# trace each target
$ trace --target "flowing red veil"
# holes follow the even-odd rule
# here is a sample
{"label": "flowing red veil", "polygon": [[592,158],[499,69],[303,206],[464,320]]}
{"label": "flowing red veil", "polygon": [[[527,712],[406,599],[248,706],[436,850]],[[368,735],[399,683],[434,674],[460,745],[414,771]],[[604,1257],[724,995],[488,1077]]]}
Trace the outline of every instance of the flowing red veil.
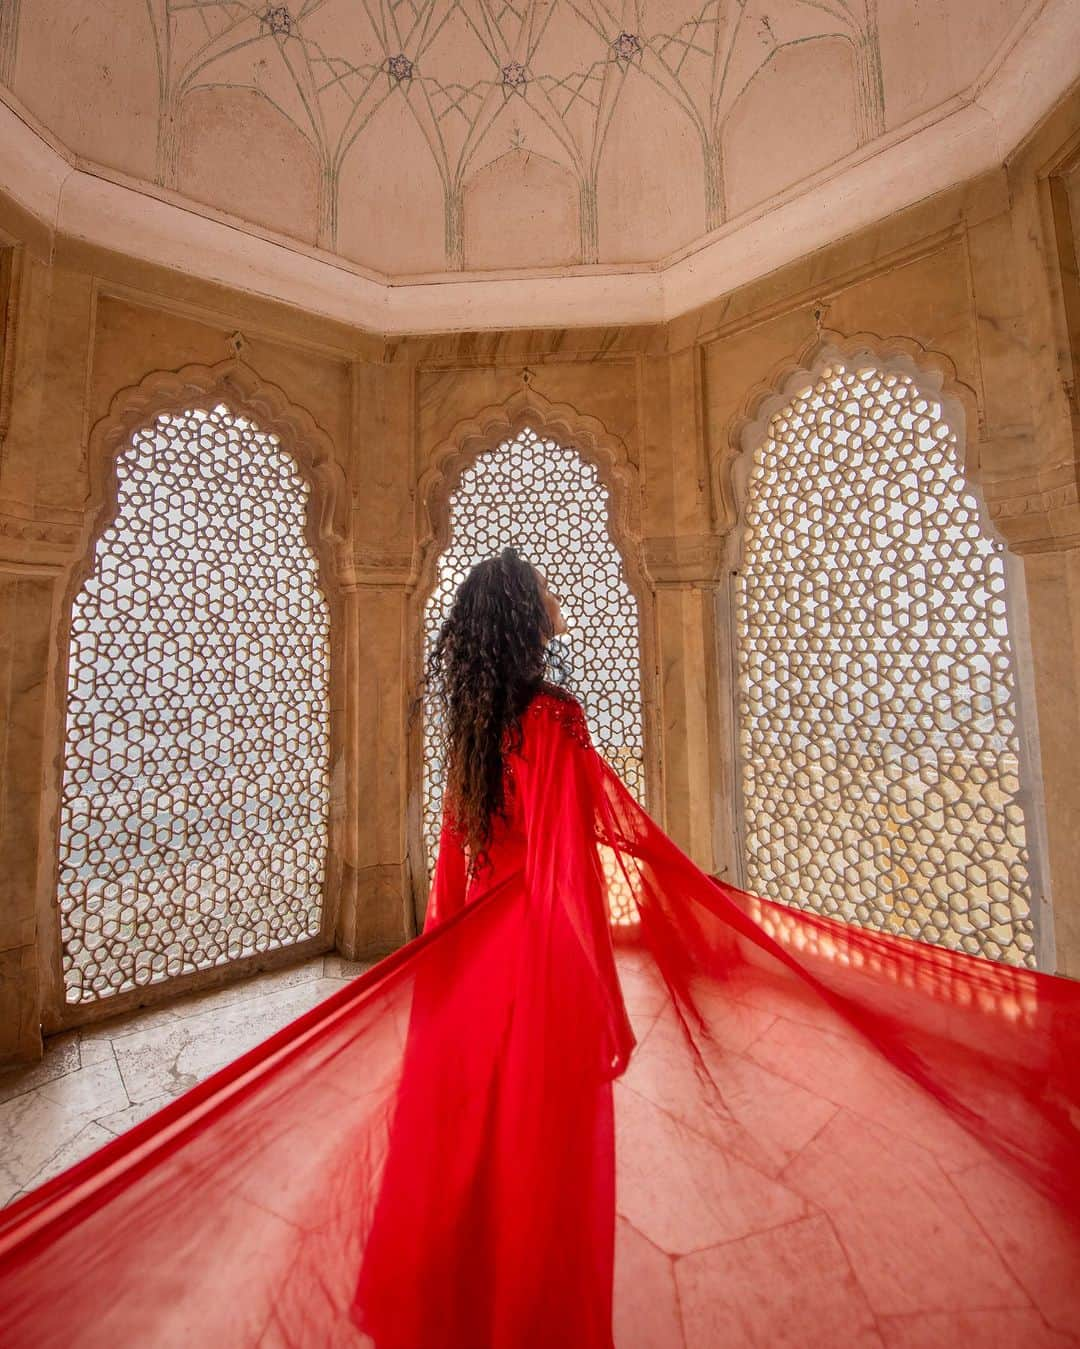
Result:
{"label": "flowing red veil", "polygon": [[[616,1175],[616,1141],[627,1141],[615,1101],[652,1100],[688,1122],[688,1139],[708,1138],[734,1192],[752,1172],[797,1204],[770,1212],[774,1230],[807,1219],[809,1200],[840,1235],[858,1230],[860,1193],[879,1194],[882,1170],[918,1191],[911,1156],[930,1157],[957,1194],[977,1175],[983,1234],[1004,1250],[1014,1204],[1040,1214],[1041,1317],[1058,1320],[1052,1343],[1068,1343],[1080,1242],[1080,984],[838,924],[747,895],[704,875],[648,816],[592,746],[579,703],[549,687],[536,695],[522,718],[523,744],[505,757],[510,808],[489,849],[492,865],[467,885],[464,854],[445,825],[424,934],[172,1104],[0,1214],[0,1313],[5,1346],[344,1346],[374,1342],[382,1349],[518,1349],[611,1346],[615,1208],[641,1214],[664,1197],[669,1154]],[[888,1097],[904,1155],[854,1147],[814,1192],[815,1173],[769,1153],[776,1131],[798,1126],[762,1097],[737,1093],[730,1070],[746,1061],[732,1037],[733,1009],[769,1028],[763,1039],[801,1091],[832,1100],[890,1075],[903,1087]],[[820,1290],[835,1314],[850,1318],[850,1335],[826,1329],[823,1310],[795,1293],[796,1266],[769,1268],[770,1307],[739,1309],[751,1285],[698,1279],[700,1343],[883,1344],[858,1327],[874,1252],[867,1266]],[[626,951],[615,951],[607,918],[610,884],[629,892],[639,920]],[[907,1242],[921,1241],[920,1213],[898,1202],[897,1221],[915,1212]],[[636,1296],[631,1280],[615,1289],[616,1309]],[[905,1278],[900,1256],[880,1280]],[[1009,1317],[1020,1304],[995,1294]]]}

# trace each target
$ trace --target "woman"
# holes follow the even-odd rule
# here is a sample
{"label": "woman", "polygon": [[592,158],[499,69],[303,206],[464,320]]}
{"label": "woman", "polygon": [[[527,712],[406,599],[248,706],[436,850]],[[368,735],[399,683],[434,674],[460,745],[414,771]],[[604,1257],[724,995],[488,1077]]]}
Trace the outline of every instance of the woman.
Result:
{"label": "woman", "polygon": [[[1080,999],[1073,983],[842,925],[747,896],[704,875],[652,821],[592,746],[580,704],[563,687],[548,644],[562,619],[542,577],[510,549],[476,567],[459,590],[427,671],[446,734],[446,810],[424,934],[321,1005],[153,1117],[0,1215],[0,1293],[6,1345],[377,1345],[379,1349],[501,1349],[611,1346],[616,1197],[622,1243],[614,1306],[619,1346],[945,1344],[961,1335],[980,1343],[1067,1344],[1080,1319],[1075,1283],[1080,1209]],[[636,949],[613,954],[601,847],[637,912]]]}
{"label": "woman", "polygon": [[[424,932],[430,933],[482,898],[515,889],[520,893],[493,962],[470,970],[450,966],[418,981],[378,1212],[366,1246],[356,1306],[357,1319],[379,1346],[552,1345],[610,1346],[614,1208],[614,1150],[611,1078],[626,1066],[634,1040],[616,976],[599,858],[574,840],[588,814],[587,779],[578,758],[587,735],[578,701],[545,679],[548,640],[565,629],[557,600],[540,574],[509,549],[475,567],[461,586],[429,659],[428,681],[445,734],[446,807]],[[438,1194],[440,1221],[417,1224],[415,1217]],[[434,1137],[431,1121],[453,1122]],[[547,795],[557,780],[558,801]]]}

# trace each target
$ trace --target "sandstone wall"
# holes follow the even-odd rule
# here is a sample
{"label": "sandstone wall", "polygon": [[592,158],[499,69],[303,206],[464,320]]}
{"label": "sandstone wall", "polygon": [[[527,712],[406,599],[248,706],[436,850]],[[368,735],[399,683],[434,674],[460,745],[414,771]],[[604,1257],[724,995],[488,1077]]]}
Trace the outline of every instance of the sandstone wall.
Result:
{"label": "sandstone wall", "polygon": [[[1047,119],[1002,169],[939,195],[664,326],[381,337],[204,282],[126,258],[50,232],[0,196],[0,683],[3,718],[0,733],[0,1058],[34,1057],[42,1033],[71,1021],[59,987],[54,878],[63,703],[61,677],[73,581],[109,508],[109,460],[133,419],[193,388],[281,421],[311,479],[322,521],[323,572],[335,615],[333,931],[324,938],[350,957],[381,955],[414,933],[425,882],[416,854],[419,746],[406,732],[405,711],[419,664],[417,624],[447,494],[464,462],[524,423],[587,446],[611,478],[642,605],[647,766],[652,813],[704,868],[733,875],[735,839],[729,580],[739,501],[733,485],[743,429],[789,370],[809,365],[823,345],[861,343],[884,353],[901,349],[940,374],[966,411],[967,466],[1018,565],[1028,629],[1018,656],[1042,769],[1041,848],[1059,970],[1080,975],[1080,510],[1076,500],[1080,454],[1080,290],[1076,262],[1080,93]],[[101,1013],[172,994],[172,984],[109,1000]],[[234,977],[236,969],[206,972],[196,984]]]}

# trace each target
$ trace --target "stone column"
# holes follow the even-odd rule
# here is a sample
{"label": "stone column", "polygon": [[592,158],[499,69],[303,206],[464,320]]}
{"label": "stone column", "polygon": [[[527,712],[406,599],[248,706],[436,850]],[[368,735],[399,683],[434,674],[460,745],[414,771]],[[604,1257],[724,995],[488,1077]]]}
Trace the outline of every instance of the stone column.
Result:
{"label": "stone column", "polygon": [[655,592],[654,621],[662,769],[662,797],[657,815],[667,833],[703,868],[713,873],[729,865],[718,828],[727,742],[718,663],[717,596],[723,586],[721,562],[723,547],[713,525],[708,458],[704,432],[703,381],[700,349],[694,346],[644,362],[643,408],[645,449],[643,554],[646,572]]}
{"label": "stone column", "polygon": [[357,362],[353,368],[353,449],[351,470],[355,550],[350,582],[343,598],[345,737],[344,794],[344,861],[336,940],[339,951],[352,959],[376,959],[399,946],[416,932],[408,854],[406,695],[406,631],[412,562],[412,485],[414,477],[410,412],[411,374],[407,366]]}
{"label": "stone column", "polygon": [[1037,715],[1038,752],[1041,760],[1042,803],[1045,837],[1032,839],[1036,853],[1043,852],[1041,870],[1052,903],[1054,950],[1057,972],[1080,978],[1080,780],[1076,749],[1080,741],[1080,549],[1031,553],[1024,558],[1034,680],[1034,703]]}
{"label": "stone column", "polygon": [[667,832],[698,865],[711,873],[729,868],[728,846],[722,836],[724,777],[721,752],[731,739],[723,697],[726,684],[720,664],[723,657],[717,623],[722,614],[717,602],[723,585],[720,575],[721,540],[712,537],[645,539],[645,561],[655,587],[655,625],[659,672],[658,693],[663,772],[662,822]]}
{"label": "stone column", "polygon": [[344,627],[348,650],[347,677],[345,800],[345,852],[337,930],[337,949],[351,959],[377,959],[416,933],[406,846],[406,746],[403,731],[403,634],[406,620],[407,566],[391,576],[389,567],[379,568],[385,576],[374,582],[373,569],[360,571],[367,583],[356,584],[346,595]]}
{"label": "stone column", "polygon": [[1052,200],[1053,175],[1046,177],[1047,145],[1033,144],[1008,167],[1008,193],[1003,182],[985,196],[985,209],[969,214],[969,250],[982,382],[978,460],[983,488],[992,518],[1021,565],[1016,569],[1022,622],[1015,645],[1028,738],[1032,802],[1029,823],[1042,918],[1040,965],[1080,977],[1080,788],[1075,755],[1080,729],[1080,419],[1072,373],[1073,341],[1061,297],[1062,269],[1075,268],[1075,241],[1068,217],[1055,221]]}
{"label": "stone column", "polygon": [[[71,441],[69,427],[54,410],[47,374],[56,367],[67,330],[53,331],[55,278],[48,262],[48,241],[31,235],[32,243],[6,249],[0,273],[0,785],[0,1063],[38,1058],[42,1053],[41,1023],[55,956],[53,880],[54,855],[44,830],[54,804],[44,791],[51,748],[58,743],[52,680],[57,597],[70,564],[80,513],[69,489],[78,464],[78,437]],[[68,486],[52,491],[54,475]],[[81,401],[76,397],[75,415],[81,416]]]}
{"label": "stone column", "polygon": [[[37,909],[44,741],[54,578],[35,569],[32,563],[13,561],[6,545],[0,563],[0,779],[3,785],[0,802],[0,1063],[42,1056],[40,960],[46,944],[39,940]],[[0,539],[0,546],[15,542],[7,532]]]}

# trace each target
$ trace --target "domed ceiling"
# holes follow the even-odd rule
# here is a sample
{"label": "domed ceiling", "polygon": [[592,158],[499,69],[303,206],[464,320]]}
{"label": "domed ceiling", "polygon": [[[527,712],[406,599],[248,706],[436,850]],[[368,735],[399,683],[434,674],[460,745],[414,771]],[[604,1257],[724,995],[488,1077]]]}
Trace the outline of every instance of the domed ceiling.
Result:
{"label": "domed ceiling", "polygon": [[771,206],[868,158],[977,99],[980,83],[1022,38],[1030,16],[1047,6],[1025,0],[653,0],[607,5],[591,0],[45,0],[0,0],[0,76],[11,104],[48,132],[81,169],[322,257],[331,256],[381,283],[496,273],[565,276],[569,269],[657,269],[690,255],[739,221],[760,218]]}

